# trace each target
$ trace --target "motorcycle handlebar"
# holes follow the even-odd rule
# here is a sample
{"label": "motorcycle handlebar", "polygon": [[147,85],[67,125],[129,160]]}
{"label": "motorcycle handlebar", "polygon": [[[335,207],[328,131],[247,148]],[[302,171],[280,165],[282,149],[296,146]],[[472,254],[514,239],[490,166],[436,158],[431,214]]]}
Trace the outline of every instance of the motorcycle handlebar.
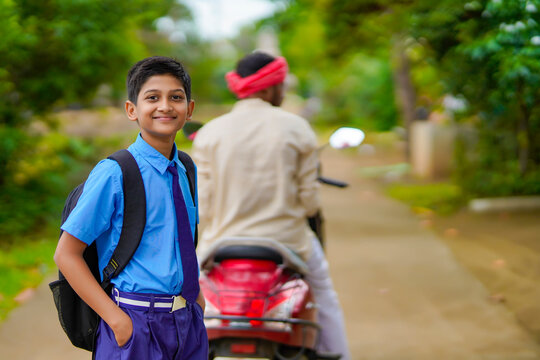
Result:
{"label": "motorcycle handlebar", "polygon": [[320,176],[316,179],[320,182],[324,184],[333,186],[341,188],[344,188],[348,186],[349,185],[348,183],[333,179],[321,176]]}

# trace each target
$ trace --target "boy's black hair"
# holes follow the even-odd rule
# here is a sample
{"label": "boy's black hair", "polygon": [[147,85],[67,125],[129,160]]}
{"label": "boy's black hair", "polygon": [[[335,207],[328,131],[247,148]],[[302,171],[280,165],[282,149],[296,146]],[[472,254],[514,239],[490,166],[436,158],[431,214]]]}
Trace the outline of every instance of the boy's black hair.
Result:
{"label": "boy's black hair", "polygon": [[236,69],[236,73],[243,78],[253,74],[266,65],[275,60],[275,57],[261,51],[257,51],[252,53],[245,56],[245,57],[238,61]]}
{"label": "boy's black hair", "polygon": [[172,58],[161,56],[152,56],[139,61],[129,70],[126,83],[128,95],[128,99],[135,104],[137,103],[137,98],[140,91],[145,82],[152,76],[157,75],[169,74],[175,77],[183,84],[186,95],[187,101],[191,101],[191,79],[188,73],[180,62]]}

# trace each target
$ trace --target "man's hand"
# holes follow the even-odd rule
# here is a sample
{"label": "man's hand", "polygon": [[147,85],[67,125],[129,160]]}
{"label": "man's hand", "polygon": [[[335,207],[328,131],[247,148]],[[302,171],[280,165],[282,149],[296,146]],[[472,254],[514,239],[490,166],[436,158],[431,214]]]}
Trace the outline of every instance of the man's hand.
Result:
{"label": "man's hand", "polygon": [[199,294],[196,300],[196,301],[201,307],[204,314],[205,308],[205,299],[202,292],[199,292]]}

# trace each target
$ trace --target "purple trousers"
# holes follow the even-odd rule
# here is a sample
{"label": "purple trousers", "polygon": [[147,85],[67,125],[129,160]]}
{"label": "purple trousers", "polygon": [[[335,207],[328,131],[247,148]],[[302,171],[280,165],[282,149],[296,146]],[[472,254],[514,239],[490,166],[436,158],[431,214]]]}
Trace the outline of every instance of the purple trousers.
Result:
{"label": "purple trousers", "polygon": [[203,311],[199,305],[187,303],[186,307],[175,311],[171,313],[152,309],[135,309],[120,304],[121,308],[131,317],[133,324],[133,334],[124,346],[118,347],[113,331],[102,319],[98,329],[94,357],[98,360],[125,360],[129,359],[146,360],[208,360],[208,339],[203,320]]}

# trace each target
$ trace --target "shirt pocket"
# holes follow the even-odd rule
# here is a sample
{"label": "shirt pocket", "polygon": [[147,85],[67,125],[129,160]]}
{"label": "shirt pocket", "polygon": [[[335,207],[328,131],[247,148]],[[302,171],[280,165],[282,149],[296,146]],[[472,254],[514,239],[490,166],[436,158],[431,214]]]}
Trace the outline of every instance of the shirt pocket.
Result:
{"label": "shirt pocket", "polygon": [[186,208],[188,216],[190,226],[190,230],[193,237],[193,235],[195,230],[196,220],[196,207],[192,206],[190,206],[186,204]]}

